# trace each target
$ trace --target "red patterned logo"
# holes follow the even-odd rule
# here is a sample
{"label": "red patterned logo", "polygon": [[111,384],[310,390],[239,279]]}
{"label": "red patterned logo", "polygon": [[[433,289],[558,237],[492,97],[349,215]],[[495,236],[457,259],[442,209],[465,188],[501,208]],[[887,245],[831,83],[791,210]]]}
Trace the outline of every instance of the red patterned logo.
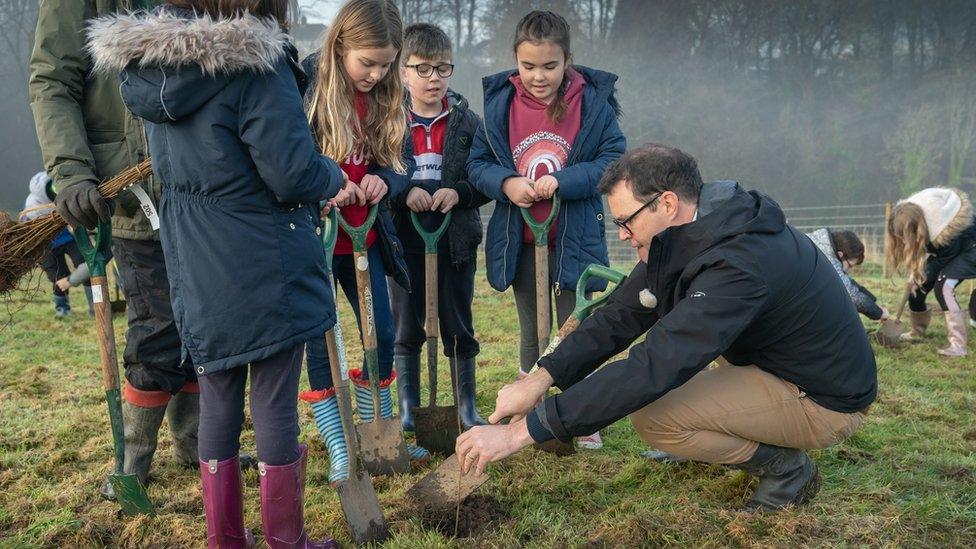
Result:
{"label": "red patterned logo", "polygon": [[571,146],[563,137],[551,132],[541,131],[532,134],[518,144],[514,151],[513,157],[515,161],[517,171],[526,177],[534,181],[546,175],[554,173],[562,169],[568,158]]}

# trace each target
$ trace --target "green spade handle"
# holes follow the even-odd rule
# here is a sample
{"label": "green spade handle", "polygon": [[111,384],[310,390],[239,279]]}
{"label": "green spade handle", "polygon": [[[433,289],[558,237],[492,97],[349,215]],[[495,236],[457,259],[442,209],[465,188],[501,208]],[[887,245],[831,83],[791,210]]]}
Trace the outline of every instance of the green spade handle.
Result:
{"label": "green spade handle", "polygon": [[582,320],[611,296],[614,288],[609,288],[597,297],[591,299],[587,299],[585,290],[588,280],[593,277],[601,278],[618,286],[627,278],[625,274],[610,268],[597,264],[591,264],[584,271],[577,282],[576,305],[572,314],[580,320]]}
{"label": "green spade handle", "polygon": [[560,210],[560,200],[557,194],[552,196],[552,208],[546,219],[542,221],[537,221],[530,213],[529,208],[521,208],[520,211],[525,222],[533,234],[536,246],[546,246],[548,242],[547,235]]}
{"label": "green spade handle", "polygon": [[78,247],[87,264],[92,277],[101,276],[106,276],[106,267],[111,255],[110,247],[111,241],[111,223],[99,221],[96,228],[96,237],[94,245],[87,230],[83,228],[73,229],[74,237]]}
{"label": "green spade handle", "polygon": [[366,241],[368,233],[374,224],[376,220],[378,212],[378,205],[373,205],[369,207],[369,212],[365,221],[360,226],[356,227],[351,226],[340,212],[337,216],[338,223],[350,238],[355,249],[365,253],[366,249]]}
{"label": "green spade handle", "polygon": [[412,224],[425,243],[425,253],[437,253],[437,244],[443,234],[447,229],[451,220],[452,212],[447,212],[439,228],[432,232],[427,232],[421,224],[417,213],[410,210],[410,216]]}

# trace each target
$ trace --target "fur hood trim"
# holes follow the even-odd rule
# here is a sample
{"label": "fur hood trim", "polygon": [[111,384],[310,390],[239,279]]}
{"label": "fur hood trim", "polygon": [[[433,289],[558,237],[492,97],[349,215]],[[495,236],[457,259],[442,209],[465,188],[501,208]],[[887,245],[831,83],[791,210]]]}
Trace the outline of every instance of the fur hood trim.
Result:
{"label": "fur hood trim", "polygon": [[902,202],[915,204],[922,209],[932,245],[937,248],[947,245],[973,223],[973,210],[967,194],[955,188],[934,187],[923,190],[909,197]]}
{"label": "fur hood trim", "polygon": [[275,63],[285,55],[289,38],[273,18],[259,18],[247,13],[239,17],[214,19],[207,15],[199,15],[175,10],[159,9],[155,11],[115,15],[94,19],[89,27],[86,49],[93,61],[93,70],[102,73],[119,73],[137,59],[140,67],[197,65],[205,74],[230,73],[247,71],[268,72],[273,70]]}

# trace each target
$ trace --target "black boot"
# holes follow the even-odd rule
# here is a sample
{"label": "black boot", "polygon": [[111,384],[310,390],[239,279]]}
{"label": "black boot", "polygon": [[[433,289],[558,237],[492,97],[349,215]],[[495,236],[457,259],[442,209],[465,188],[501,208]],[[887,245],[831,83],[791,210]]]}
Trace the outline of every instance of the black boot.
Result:
{"label": "black boot", "polygon": [[760,444],[752,458],[743,463],[731,465],[731,467],[743,470],[755,476],[759,477],[760,481],[751,499],[743,509],[750,512],[764,510],[778,510],[789,505],[800,505],[810,500],[820,489],[820,476],[816,465],[804,450]]}
{"label": "black boot", "polygon": [[[122,404],[125,448],[123,470],[127,474],[136,474],[144,487],[147,483],[150,465],[157,447],[158,433],[167,409],[166,405],[148,408],[135,405],[123,400]],[[107,479],[100,490],[100,494],[104,499],[115,500],[115,494],[111,484]]]}
{"label": "black boot", "polygon": [[458,407],[463,429],[467,430],[473,426],[486,425],[486,421],[479,415],[476,406],[476,380],[475,375],[476,359],[472,358],[462,359],[450,358],[452,381],[458,388]]}
{"label": "black boot", "polygon": [[672,464],[680,464],[687,463],[691,460],[660,450],[652,449],[641,452],[641,456],[646,459],[659,463]]}
{"label": "black boot", "polygon": [[395,356],[395,363],[397,377],[396,381],[397,387],[399,414],[404,431],[411,432],[415,431],[412,409],[420,405],[419,382],[420,360],[419,354],[410,356]]}

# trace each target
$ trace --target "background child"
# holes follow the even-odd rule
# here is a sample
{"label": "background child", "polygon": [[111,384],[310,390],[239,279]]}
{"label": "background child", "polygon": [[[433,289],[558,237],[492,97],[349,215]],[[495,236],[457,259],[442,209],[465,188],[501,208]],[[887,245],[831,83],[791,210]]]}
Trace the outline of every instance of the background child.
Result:
{"label": "background child", "polygon": [[[961,280],[976,277],[976,223],[970,201],[966,194],[954,188],[928,188],[900,201],[893,210],[887,226],[890,246],[886,253],[888,261],[899,271],[907,271],[916,289],[909,297],[909,307],[913,314],[913,329],[916,323],[916,315],[921,318],[927,311],[925,300],[928,293],[934,290],[938,302],[946,320],[949,346],[938,351],[942,356],[965,356],[967,339],[965,313],[958,304],[953,292]],[[976,319],[976,300],[971,296],[969,306],[970,319]]]}
{"label": "background child", "polygon": [[[393,417],[393,408],[389,385],[394,381],[393,367],[394,327],[384,272],[405,287],[409,286],[400,243],[397,239],[387,201],[406,191],[413,162],[410,140],[406,138],[406,110],[398,66],[402,44],[402,23],[396,6],[387,0],[350,0],[340,8],[320,50],[302,61],[310,80],[306,96],[307,117],[322,153],[337,160],[349,181],[344,192],[326,207],[340,207],[342,214],[351,225],[358,226],[366,219],[370,205],[381,204],[376,224],[368,233],[367,240],[380,375],[381,414],[383,418]],[[348,457],[333,386],[326,346],[320,333],[309,341],[307,363],[311,391],[302,392],[301,398],[311,404],[316,423],[330,454],[330,480],[333,484],[348,477]],[[340,229],[334,253],[333,268],[335,279],[346,295],[358,320],[360,315],[351,239]],[[360,419],[368,423],[375,417],[366,369],[350,371]],[[408,444],[412,460],[420,463],[430,457],[427,450]]]}
{"label": "background child", "polygon": [[307,451],[298,441],[297,397],[304,341],[331,328],[337,318],[317,233],[319,202],[335,196],[345,178],[336,163],[318,153],[304,117],[298,79],[297,53],[284,32],[286,4],[273,0],[171,0],[159,10],[103,19],[91,29],[96,66],[120,72],[122,97],[131,111],[146,120],[154,170],[163,182],[160,235],[170,282],[173,308],[183,344],[183,358],[195,365],[200,389],[199,462],[209,547],[252,547],[255,539],[243,526],[243,498],[238,443],[244,418],[245,388],[250,377],[250,406],[259,460],[261,512],[265,542],[271,547],[338,547],[334,540],[311,542],[304,528],[303,501]]}
{"label": "background child", "polygon": [[496,202],[487,233],[485,249],[489,284],[500,292],[512,285],[520,326],[520,377],[526,375],[540,356],[536,324],[534,240],[518,209],[529,208],[534,218],[542,221],[551,211],[553,194],[559,193],[562,207],[549,235],[550,278],[555,294],[557,323],[562,324],[574,308],[576,291],[598,291],[605,288],[605,282],[594,279],[587,288],[576,288],[581,273],[590,264],[608,265],[603,206],[596,187],[606,166],[625,152],[627,143],[618,125],[619,108],[614,95],[615,74],[571,64],[570,27],[563,17],[550,11],[532,11],[519,22],[513,46],[518,70],[500,73],[484,78],[484,124],[476,134],[468,165],[470,179],[476,188]]}
{"label": "background child", "polygon": [[[62,318],[70,314],[70,304],[68,294],[70,285],[60,284],[61,279],[66,279],[72,272],[65,258],[70,258],[75,270],[84,265],[84,260],[74,241],[71,232],[66,228],[55,237],[50,250],[41,260],[40,265],[53,287],[53,299],[56,318]],[[45,172],[39,172],[32,177],[29,184],[30,193],[26,199],[19,220],[23,222],[51,213],[55,210],[53,182]],[[89,307],[89,314],[93,315],[91,288],[87,279],[83,282]]]}
{"label": "background child", "polygon": [[425,274],[424,243],[412,224],[410,212],[417,212],[426,230],[435,232],[448,212],[453,212],[450,226],[438,243],[438,315],[444,354],[449,358],[452,376],[459,388],[458,403],[463,427],[485,424],[476,409],[475,358],[480,350],[473,327],[472,312],[477,247],[482,239],[482,227],[478,207],[488,200],[467,181],[466,164],[473,136],[480,123],[479,117],[469,109],[465,98],[447,87],[453,70],[451,41],[444,31],[435,25],[423,23],[409,26],[405,31],[401,74],[409,92],[410,124],[416,166],[408,193],[394,202],[394,222],[405,251],[411,290],[391,280],[390,287],[396,330],[395,358],[400,416],[405,430],[414,431],[411,407],[419,405],[420,352],[425,340]]}
{"label": "background child", "polygon": [[831,263],[847,290],[858,312],[873,320],[884,320],[888,318],[888,310],[877,304],[877,298],[868,290],[860,285],[849,276],[848,271],[864,262],[864,246],[856,234],[849,230],[835,231],[828,228],[823,228],[806,235],[812,240]]}

